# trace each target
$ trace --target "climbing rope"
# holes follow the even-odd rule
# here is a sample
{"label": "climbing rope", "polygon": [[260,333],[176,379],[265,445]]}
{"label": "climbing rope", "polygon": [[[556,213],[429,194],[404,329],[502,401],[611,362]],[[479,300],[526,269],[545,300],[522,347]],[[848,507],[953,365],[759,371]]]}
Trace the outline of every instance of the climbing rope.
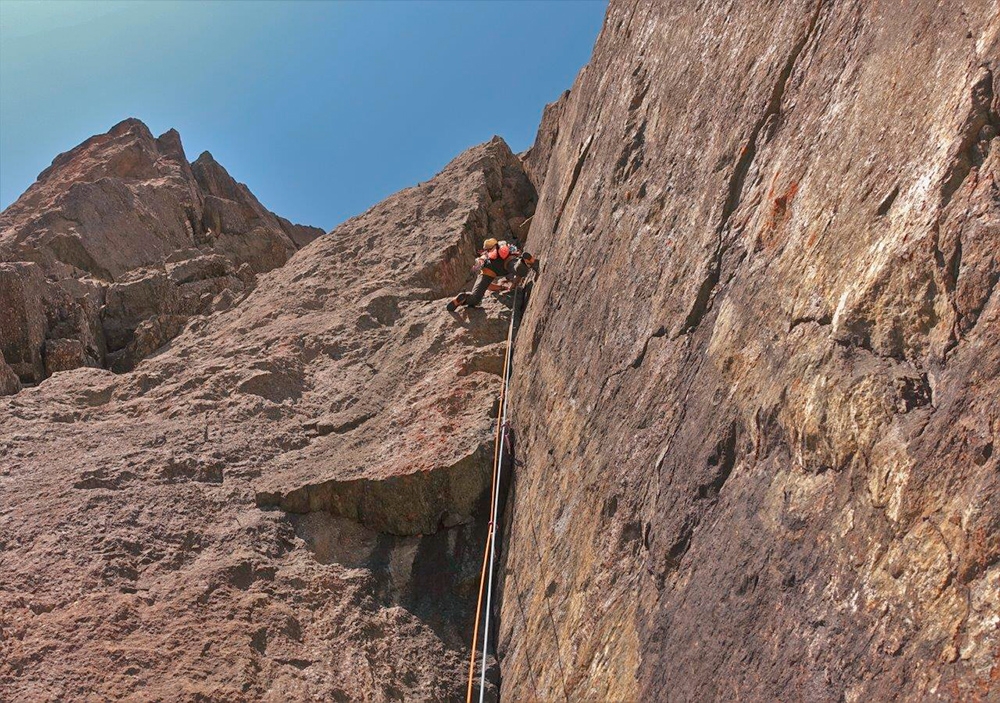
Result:
{"label": "climbing rope", "polygon": [[517,310],[519,287],[515,287],[504,362],[495,436],[495,446],[488,529],[481,573],[469,667],[469,673],[466,702],[472,703],[478,635],[482,612],[484,589],[486,593],[486,603],[483,632],[482,658],[479,695],[480,703],[484,701],[488,646],[489,642],[493,583],[496,551],[495,547],[501,476],[505,447],[508,443],[507,406],[512,353],[512,343],[515,318]]}

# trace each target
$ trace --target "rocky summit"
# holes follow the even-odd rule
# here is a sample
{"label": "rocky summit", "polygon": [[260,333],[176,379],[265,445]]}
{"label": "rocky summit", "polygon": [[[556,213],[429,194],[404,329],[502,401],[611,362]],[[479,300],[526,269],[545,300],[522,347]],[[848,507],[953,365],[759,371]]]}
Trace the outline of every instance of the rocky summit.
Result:
{"label": "rocky summit", "polygon": [[[995,4],[791,2],[658,3],[612,0],[591,60],[568,91],[545,109],[534,145],[518,157],[499,137],[461,153],[433,179],[400,192],[324,235],[271,214],[206,153],[189,164],[175,131],[157,138],[133,119],[59,156],[0,221],[0,701],[464,700],[490,505],[495,436],[509,322],[518,313],[509,393],[512,461],[506,462],[485,698],[515,701],[1000,701],[1000,382],[1000,21]],[[497,291],[479,308],[448,314],[444,304],[471,283],[477,249],[489,237],[519,241],[542,261],[521,298]]]}
{"label": "rocky summit", "polygon": [[[31,187],[0,216],[0,346],[6,366],[0,365],[0,376],[18,375],[20,382],[34,384],[59,371],[88,366],[127,370],[177,335],[190,317],[230,306],[254,287],[256,275],[283,265],[296,250],[324,232],[317,228],[295,225],[265,209],[245,186],[235,181],[206,151],[193,164],[187,161],[178,133],[172,129],[156,139],[142,122],[130,118],[56,158]],[[13,387],[3,383],[0,393]]]}

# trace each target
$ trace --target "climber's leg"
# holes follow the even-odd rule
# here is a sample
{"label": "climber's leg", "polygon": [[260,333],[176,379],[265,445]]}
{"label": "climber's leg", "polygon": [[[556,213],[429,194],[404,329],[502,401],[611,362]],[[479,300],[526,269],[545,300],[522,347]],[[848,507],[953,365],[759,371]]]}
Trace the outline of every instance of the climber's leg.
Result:
{"label": "climber's leg", "polygon": [[478,306],[493,279],[481,273],[480,273],[471,291],[461,293],[447,304],[447,308],[449,312],[453,312],[462,305],[466,305],[469,307],[474,307]]}
{"label": "climber's leg", "polygon": [[469,308],[478,306],[481,302],[490,285],[494,279],[481,273],[477,279],[472,289],[464,303]]}

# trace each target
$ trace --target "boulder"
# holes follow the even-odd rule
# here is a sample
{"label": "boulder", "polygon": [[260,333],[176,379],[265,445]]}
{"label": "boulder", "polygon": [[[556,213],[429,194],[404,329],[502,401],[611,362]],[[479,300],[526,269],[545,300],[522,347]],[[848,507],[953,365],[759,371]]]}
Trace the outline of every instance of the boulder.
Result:
{"label": "boulder", "polygon": [[176,262],[166,264],[167,275],[170,280],[179,285],[195,281],[199,281],[211,278],[221,277],[231,274],[233,270],[231,260],[219,254],[203,255]]}
{"label": "boulder", "polygon": [[143,359],[149,356],[167,344],[182,331],[189,318],[187,315],[169,314],[155,314],[139,323],[133,331],[130,339],[124,348],[116,351],[110,357],[110,367],[113,371],[121,373],[131,370]]}
{"label": "boulder", "polygon": [[137,272],[124,281],[110,285],[106,293],[106,302],[100,313],[109,351],[116,351],[123,348],[131,341],[134,331],[139,324],[154,316],[175,314],[179,305],[179,290],[173,281],[163,271],[153,270]]}
{"label": "boulder", "polygon": [[19,379],[17,375],[9,365],[4,360],[2,353],[0,353],[0,396],[5,395],[11,395],[20,391],[22,387]]}

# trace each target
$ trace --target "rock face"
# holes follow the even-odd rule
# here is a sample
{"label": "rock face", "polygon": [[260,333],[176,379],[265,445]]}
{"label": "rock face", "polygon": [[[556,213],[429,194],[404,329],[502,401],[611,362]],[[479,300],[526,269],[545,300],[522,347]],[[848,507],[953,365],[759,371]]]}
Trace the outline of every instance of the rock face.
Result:
{"label": "rock face", "polygon": [[[4,332],[0,346],[22,381],[36,384],[52,372],[90,364],[125,370],[175,336],[189,317],[211,311],[216,295],[226,289],[238,297],[253,285],[254,275],[282,265],[295,250],[322,234],[322,230],[294,225],[266,210],[244,185],[235,182],[208,152],[189,165],[176,130],[155,139],[143,123],[130,118],[59,157],[20,198],[0,215],[0,261],[7,262],[0,267],[0,323]],[[156,334],[135,334],[140,325],[157,328]],[[170,267],[184,269],[184,276],[166,275]],[[120,317],[123,299],[131,311]],[[48,360],[49,348],[59,358]]]}
{"label": "rock face", "polygon": [[1000,432],[1000,265],[996,252],[1000,237],[1000,48],[996,7],[983,1],[959,9],[913,1],[903,11],[876,4],[810,2],[715,4],[613,2],[589,66],[579,76],[563,108],[528,242],[544,266],[519,333],[513,395],[521,461],[508,504],[500,646],[503,698],[511,700],[997,700],[1000,695],[1000,467],[995,446]]}
{"label": "rock face", "polygon": [[0,285],[0,700],[461,700],[488,508],[490,456],[510,299],[490,295],[482,309],[449,316],[443,302],[468,283],[475,248],[484,237],[522,237],[542,261],[517,338],[511,399],[518,456],[503,516],[498,646],[489,695],[509,700],[990,701],[1000,699],[1000,307],[1000,21],[987,2],[957,8],[915,0],[902,9],[876,3],[644,3],[613,0],[592,59],[569,92],[546,109],[538,138],[521,163],[499,138],[463,153],[431,181],[401,192],[295,253],[314,233],[271,215],[206,154],[189,165],[175,133],[156,138],[130,120],[61,157],[2,218]]}
{"label": "rock face", "polygon": [[[481,309],[452,317],[444,302],[467,284],[475,249],[486,236],[507,237],[533,213],[536,195],[519,161],[500,139],[464,152],[431,181],[401,192],[295,254],[284,266],[262,276],[245,301],[188,322],[169,347],[126,374],[78,367],[0,401],[0,700],[160,699],[171,700],[462,700],[468,651],[486,522],[495,399],[498,392],[509,300],[490,295]],[[156,300],[170,316],[188,284],[228,276],[229,257],[204,255],[138,275],[123,275],[107,288],[105,307],[115,320],[149,320]],[[239,215],[219,206],[220,223]]]}

